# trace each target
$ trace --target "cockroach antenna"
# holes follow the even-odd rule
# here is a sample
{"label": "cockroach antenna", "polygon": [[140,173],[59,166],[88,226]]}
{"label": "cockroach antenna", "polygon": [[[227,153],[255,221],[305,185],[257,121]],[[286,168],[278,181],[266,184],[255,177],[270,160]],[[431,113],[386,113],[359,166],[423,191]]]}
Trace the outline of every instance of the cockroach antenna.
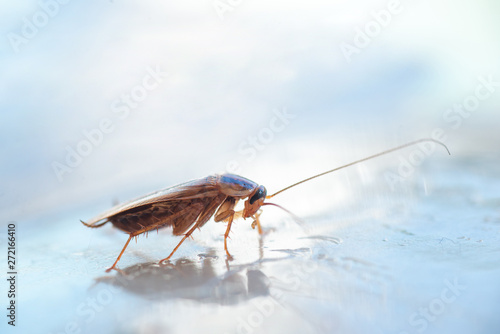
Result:
{"label": "cockroach antenna", "polygon": [[271,195],[266,196],[267,200],[291,188],[311,180],[322,176],[345,168],[379,157],[402,149],[424,142],[433,142],[444,147],[449,155],[451,154],[447,146],[443,143],[437,140],[430,138],[425,138],[418,140],[407,143],[393,148],[370,156],[364,158],[330,170],[321,173],[310,177],[295,183],[280,190]]}

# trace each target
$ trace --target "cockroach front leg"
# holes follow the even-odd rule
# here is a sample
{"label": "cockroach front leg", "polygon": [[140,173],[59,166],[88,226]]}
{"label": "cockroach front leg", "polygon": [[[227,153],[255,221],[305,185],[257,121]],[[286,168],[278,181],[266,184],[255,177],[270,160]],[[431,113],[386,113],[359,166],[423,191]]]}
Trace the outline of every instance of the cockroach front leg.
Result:
{"label": "cockroach front leg", "polygon": [[262,212],[262,210],[259,210],[252,218],[254,219],[251,225],[252,229],[256,229],[255,228],[257,225],[258,232],[261,236],[263,233],[263,231],[260,223],[260,219],[259,218]]}

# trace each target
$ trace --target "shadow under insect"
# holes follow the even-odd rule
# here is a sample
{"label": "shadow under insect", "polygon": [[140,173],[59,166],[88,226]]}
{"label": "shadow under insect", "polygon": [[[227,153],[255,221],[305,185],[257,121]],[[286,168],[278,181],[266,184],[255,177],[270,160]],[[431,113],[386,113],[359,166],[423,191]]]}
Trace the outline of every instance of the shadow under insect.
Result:
{"label": "shadow under insect", "polygon": [[235,304],[259,296],[269,296],[269,278],[253,264],[240,266],[235,270],[230,270],[227,262],[228,270],[223,274],[217,274],[214,265],[222,263],[215,257],[206,257],[201,262],[183,258],[171,263],[160,265],[156,262],[149,262],[133,265],[117,272],[116,276],[104,276],[96,279],[97,283],[109,284],[115,287],[148,299],[188,299],[206,303]]}

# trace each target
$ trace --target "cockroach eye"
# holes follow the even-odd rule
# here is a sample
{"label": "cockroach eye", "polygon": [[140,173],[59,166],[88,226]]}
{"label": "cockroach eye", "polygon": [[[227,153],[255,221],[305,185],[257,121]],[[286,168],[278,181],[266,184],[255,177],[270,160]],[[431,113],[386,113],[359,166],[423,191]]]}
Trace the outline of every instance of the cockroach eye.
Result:
{"label": "cockroach eye", "polygon": [[251,205],[256,201],[261,198],[265,198],[267,193],[267,191],[265,187],[261,185],[261,186],[258,187],[256,192],[255,193],[249,200],[249,204]]}

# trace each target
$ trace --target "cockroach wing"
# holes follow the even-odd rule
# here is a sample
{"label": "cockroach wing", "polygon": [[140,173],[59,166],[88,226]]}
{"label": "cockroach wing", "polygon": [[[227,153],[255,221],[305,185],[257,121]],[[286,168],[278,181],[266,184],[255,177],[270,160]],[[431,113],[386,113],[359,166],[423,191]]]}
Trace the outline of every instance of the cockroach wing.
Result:
{"label": "cockroach wing", "polygon": [[92,227],[97,227],[107,222],[111,222],[116,227],[128,233],[137,235],[151,230],[173,225],[173,234],[178,235],[182,234],[198,219],[196,226],[200,227],[208,221],[218,207],[227,196],[218,191],[216,184],[216,176],[207,176],[209,177],[191,181],[158,191],[114,207],[108,211],[90,220],[86,225]]}

